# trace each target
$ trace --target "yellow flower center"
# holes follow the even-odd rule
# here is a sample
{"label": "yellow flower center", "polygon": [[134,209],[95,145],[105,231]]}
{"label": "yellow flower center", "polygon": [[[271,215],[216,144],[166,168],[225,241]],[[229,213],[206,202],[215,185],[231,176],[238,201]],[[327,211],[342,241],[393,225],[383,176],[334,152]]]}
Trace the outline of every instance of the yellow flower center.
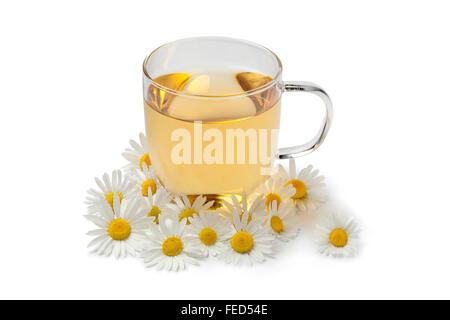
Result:
{"label": "yellow flower center", "polygon": [[234,250],[239,253],[243,254],[248,252],[252,250],[254,244],[252,235],[245,231],[242,231],[235,233],[231,239],[231,245]]}
{"label": "yellow flower center", "polygon": [[171,236],[173,237],[169,237],[163,242],[162,246],[162,250],[164,254],[171,257],[176,256],[182,252],[183,248],[183,243],[180,238],[179,238],[175,236]]}
{"label": "yellow flower center", "polygon": [[[193,217],[194,214],[198,214],[197,211],[191,208],[185,208],[180,214],[179,221],[181,221],[186,218],[191,217]],[[189,225],[190,223],[187,219],[187,224]]]}
{"label": "yellow flower center", "polygon": [[124,240],[128,238],[131,233],[131,227],[128,221],[127,221],[123,219],[119,218],[111,221],[108,226],[108,232],[110,236],[113,240]]}
{"label": "yellow flower center", "polygon": [[272,228],[275,232],[279,233],[283,231],[283,222],[281,218],[277,216],[273,216],[271,219],[270,224]]}
{"label": "yellow flower center", "polygon": [[288,181],[285,186],[285,187],[289,185],[290,184],[295,188],[296,192],[296,193],[290,198],[295,200],[297,199],[301,199],[305,197],[307,193],[307,188],[304,182],[300,180],[296,179],[294,179],[289,181]]}
{"label": "yellow flower center", "polygon": [[161,210],[157,206],[153,206],[151,210],[148,214],[148,217],[155,217],[154,221],[155,223],[159,223],[159,215],[161,214]]}
{"label": "yellow flower center", "polygon": [[144,181],[141,186],[142,187],[142,191],[141,191],[143,196],[147,197],[148,196],[148,192],[149,186],[153,195],[154,194],[155,194],[157,188],[156,184],[153,180],[149,179],[149,180]]}
{"label": "yellow flower center", "polygon": [[267,210],[268,209],[269,209],[273,201],[276,201],[277,203],[277,209],[282,201],[281,197],[278,194],[274,193],[270,193],[265,196],[266,200],[265,205]]}
{"label": "yellow flower center", "polygon": [[201,242],[207,246],[210,246],[214,244],[217,240],[217,234],[215,230],[211,228],[204,228],[199,234],[199,238]]}
{"label": "yellow flower center", "polygon": [[143,165],[144,161],[147,165],[147,167],[150,167],[151,165],[151,161],[148,153],[146,153],[140,158],[139,163],[139,165],[142,171],[143,169],[142,163]]}
{"label": "yellow flower center", "polygon": [[122,194],[119,192],[114,192],[112,191],[106,195],[105,198],[113,209],[113,202],[114,194],[117,193],[119,197],[120,201],[121,202],[123,198]]}
{"label": "yellow flower center", "polygon": [[340,248],[345,246],[348,242],[348,237],[347,233],[344,229],[338,228],[339,229],[334,229],[330,234],[329,239],[330,243],[336,247]]}

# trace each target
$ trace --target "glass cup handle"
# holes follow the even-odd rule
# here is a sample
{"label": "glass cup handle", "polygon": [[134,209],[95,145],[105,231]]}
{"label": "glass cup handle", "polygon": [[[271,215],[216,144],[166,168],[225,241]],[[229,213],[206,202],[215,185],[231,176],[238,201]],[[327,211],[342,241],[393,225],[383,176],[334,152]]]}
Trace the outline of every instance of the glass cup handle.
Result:
{"label": "glass cup handle", "polygon": [[331,125],[333,109],[331,100],[325,91],[319,86],[313,83],[297,81],[287,81],[282,84],[284,92],[308,92],[319,96],[324,102],[326,110],[325,116],[320,129],[316,136],[310,141],[304,144],[290,147],[280,148],[278,151],[278,159],[287,159],[299,157],[307,154],[313,151],[319,147],[325,138]]}

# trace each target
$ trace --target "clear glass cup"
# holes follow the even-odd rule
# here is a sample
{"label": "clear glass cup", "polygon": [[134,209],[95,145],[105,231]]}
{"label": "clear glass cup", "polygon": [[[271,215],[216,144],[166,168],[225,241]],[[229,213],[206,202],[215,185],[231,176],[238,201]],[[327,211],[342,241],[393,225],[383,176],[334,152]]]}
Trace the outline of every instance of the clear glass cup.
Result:
{"label": "clear glass cup", "polygon": [[[155,50],[145,59],[143,67],[143,78],[145,121],[151,161],[155,172],[165,187],[177,194],[197,195],[202,193],[216,199],[232,193],[252,192],[271,172],[273,160],[297,157],[313,151],[323,142],[331,123],[332,113],[332,103],[323,89],[312,83],[288,81],[282,81],[282,64],[278,57],[267,48],[247,41],[220,37],[200,37],[179,40],[163,45]],[[317,95],[324,101],[325,115],[319,131],[311,141],[292,147],[277,149],[282,92],[304,91]]]}

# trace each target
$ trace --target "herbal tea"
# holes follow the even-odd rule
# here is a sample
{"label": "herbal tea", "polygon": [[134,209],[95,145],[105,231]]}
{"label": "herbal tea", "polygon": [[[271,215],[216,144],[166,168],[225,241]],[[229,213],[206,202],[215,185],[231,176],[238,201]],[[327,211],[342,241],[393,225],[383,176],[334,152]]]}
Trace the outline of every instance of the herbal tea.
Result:
{"label": "herbal tea", "polygon": [[176,193],[217,195],[231,193],[250,192],[267,177],[263,174],[268,171],[275,156],[278,136],[280,113],[280,91],[272,82],[270,77],[258,73],[239,70],[209,70],[174,73],[158,76],[146,91],[145,102],[145,118],[152,165],[161,181],[169,190]]}

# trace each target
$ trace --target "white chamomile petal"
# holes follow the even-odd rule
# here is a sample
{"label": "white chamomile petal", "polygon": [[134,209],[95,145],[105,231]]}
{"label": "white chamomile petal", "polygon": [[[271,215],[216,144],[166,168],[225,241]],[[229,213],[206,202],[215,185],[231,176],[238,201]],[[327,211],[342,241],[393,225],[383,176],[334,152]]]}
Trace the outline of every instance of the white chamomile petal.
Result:
{"label": "white chamomile petal", "polygon": [[200,255],[189,239],[185,232],[186,224],[186,220],[179,221],[172,215],[160,215],[159,220],[159,224],[151,226],[153,230],[157,230],[156,232],[152,232],[148,235],[145,248],[141,253],[141,257],[144,263],[148,267],[155,267],[160,270],[164,269],[168,271],[177,271],[184,270],[187,264],[191,264],[198,265],[197,259]]}
{"label": "white chamomile petal", "polygon": [[278,240],[284,241],[288,241],[297,237],[299,230],[297,226],[297,220],[294,214],[294,209],[292,205],[284,203],[279,206],[276,205],[276,202],[272,202],[274,203],[270,207],[269,214],[267,219],[267,223],[269,226],[271,231]]}
{"label": "white chamomile petal", "polygon": [[[90,214],[84,216],[99,228],[86,233],[90,236],[95,237],[88,245],[96,254],[109,256],[113,252],[116,258],[125,257],[128,255],[133,255],[141,249],[140,244],[143,238],[143,234],[140,230],[148,229],[149,223],[151,223],[151,219],[142,219],[146,215],[137,203],[138,200],[134,198],[120,200],[119,194],[114,194],[113,199],[113,209],[107,200],[103,199],[101,204],[98,208],[98,215]],[[113,216],[110,212],[114,212]]]}
{"label": "white chamomile petal", "polygon": [[282,182],[285,186],[290,186],[294,188],[294,194],[290,200],[297,208],[301,212],[312,214],[320,207],[320,205],[326,201],[325,181],[325,177],[319,174],[319,170],[310,165],[297,172],[296,164],[294,159],[290,159],[289,166],[289,170],[287,171],[280,165],[280,175]]}
{"label": "white chamomile petal", "polygon": [[130,139],[130,144],[131,148],[126,148],[122,154],[124,158],[129,162],[125,167],[126,172],[132,172],[135,170],[141,170],[146,167],[151,167],[151,160],[149,155],[149,151],[147,137],[142,133],[140,133],[139,136],[140,143]]}
{"label": "white chamomile petal", "polygon": [[282,166],[278,166],[276,173],[268,178],[257,188],[256,193],[263,196],[264,203],[267,210],[269,210],[270,205],[274,200],[279,205],[284,202],[290,201],[290,199],[295,193],[295,189],[290,185],[286,185],[285,180],[286,175]]}
{"label": "white chamomile petal", "polygon": [[242,195],[240,202],[238,196],[234,194],[231,195],[231,202],[226,200],[222,200],[223,207],[217,209],[217,212],[223,217],[227,219],[233,224],[233,214],[235,211],[240,212],[241,217],[244,212],[248,212],[250,220],[254,218],[261,218],[261,212],[264,216],[264,205],[265,201],[262,194],[258,195],[252,199],[248,199],[247,194],[244,192]]}
{"label": "white chamomile petal", "polygon": [[208,212],[200,211],[199,214],[188,218],[190,224],[187,229],[188,233],[192,240],[193,245],[197,248],[202,256],[215,256],[222,253],[226,248],[225,242],[229,240],[233,229],[229,221],[219,216],[218,212]]}
{"label": "white chamomile petal", "polygon": [[159,223],[159,215],[174,215],[174,206],[175,205],[171,204],[172,196],[166,189],[160,187],[153,195],[150,191],[147,197],[139,197],[140,201],[141,208],[143,209],[146,214],[146,216],[152,218],[153,223]]}
{"label": "white chamomile petal", "polygon": [[316,242],[318,246],[319,252],[325,255],[330,255],[336,257],[346,257],[356,255],[358,251],[359,243],[359,229],[353,217],[349,217],[345,215],[333,212],[324,216],[316,227],[315,236]]}
{"label": "white chamomile petal", "polygon": [[243,212],[243,214],[237,210],[235,210],[232,217],[234,229],[229,241],[226,242],[226,248],[222,253],[218,255],[218,258],[228,263],[239,265],[251,265],[255,263],[260,263],[264,261],[271,255],[274,236],[270,231],[268,225],[264,223],[264,219],[253,219],[249,220],[249,214],[248,210]]}
{"label": "white chamomile petal", "polygon": [[152,167],[148,167],[144,166],[142,170],[138,169],[131,170],[129,171],[130,179],[135,185],[134,185],[137,197],[146,197],[150,194],[154,194],[161,189],[165,189],[160,182],[155,173]]}
{"label": "white chamomile petal", "polygon": [[114,196],[118,195],[120,202],[124,199],[129,199],[135,197],[135,189],[132,182],[128,178],[123,176],[121,170],[114,170],[112,173],[112,180],[106,172],[103,176],[102,179],[96,178],[95,179],[97,185],[100,190],[92,189],[88,189],[88,195],[85,202],[88,206],[88,214],[98,214],[101,212],[105,213],[101,207],[106,199],[112,209]]}
{"label": "white chamomile petal", "polygon": [[[202,195],[198,195],[192,203],[186,195],[182,195],[174,197],[174,202],[173,211],[180,221],[195,216],[193,215],[198,215],[202,211],[207,211],[214,205],[214,200],[207,202],[207,198]],[[190,224],[189,220],[185,220],[188,225]]]}

